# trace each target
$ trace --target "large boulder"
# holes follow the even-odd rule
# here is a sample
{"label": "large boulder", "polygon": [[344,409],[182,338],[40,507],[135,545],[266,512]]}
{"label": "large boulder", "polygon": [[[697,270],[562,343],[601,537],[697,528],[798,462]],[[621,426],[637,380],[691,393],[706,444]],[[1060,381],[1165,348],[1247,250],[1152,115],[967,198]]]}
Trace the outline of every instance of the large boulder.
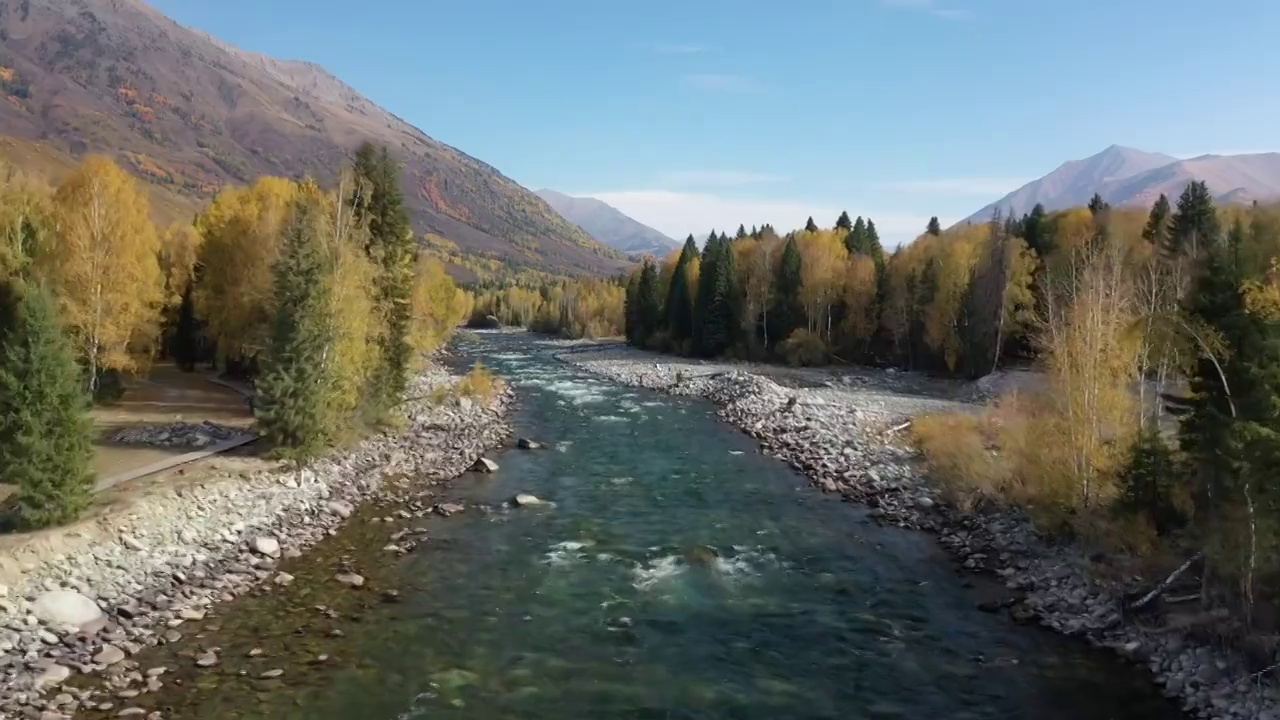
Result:
{"label": "large boulder", "polygon": [[78,592],[70,590],[58,590],[43,593],[33,602],[32,611],[37,619],[49,625],[62,626],[74,626],[86,632],[95,631],[105,622],[106,617],[102,610],[94,600]]}
{"label": "large boulder", "polygon": [[535,506],[545,504],[545,501],[531,494],[522,493],[517,495],[516,495],[512,502],[516,507],[522,507]]}
{"label": "large boulder", "polygon": [[542,444],[528,438],[522,437],[517,440],[517,448],[524,450],[533,450],[542,448]]}

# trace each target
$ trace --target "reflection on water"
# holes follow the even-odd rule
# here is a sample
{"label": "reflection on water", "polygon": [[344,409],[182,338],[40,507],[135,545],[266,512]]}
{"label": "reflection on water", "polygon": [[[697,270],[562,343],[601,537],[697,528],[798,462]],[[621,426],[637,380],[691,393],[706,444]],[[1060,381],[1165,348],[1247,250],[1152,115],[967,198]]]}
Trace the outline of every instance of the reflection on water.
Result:
{"label": "reflection on water", "polygon": [[[521,719],[655,718],[906,718],[1067,720],[1180,718],[1139,672],[1107,656],[975,610],[975,602],[928,536],[876,527],[861,511],[813,491],[785,466],[759,455],[748,438],[716,422],[710,406],[618,387],[574,372],[526,346],[523,336],[485,335],[470,346],[523,392],[516,431],[547,444],[548,450],[502,452],[498,474],[463,478],[452,493],[469,502],[500,504],[518,492],[533,492],[553,505],[491,514],[474,513],[426,522],[431,541],[370,581],[398,584],[403,603],[359,606],[360,623],[347,628],[340,661],[300,668],[269,688],[236,678],[234,667],[165,717]],[[286,643],[295,621],[283,603],[314,603],[300,573],[294,599],[253,599],[227,627],[253,628],[258,644],[276,632]],[[342,549],[384,544],[387,528],[360,531]],[[331,570],[316,570],[314,582],[323,583]]]}

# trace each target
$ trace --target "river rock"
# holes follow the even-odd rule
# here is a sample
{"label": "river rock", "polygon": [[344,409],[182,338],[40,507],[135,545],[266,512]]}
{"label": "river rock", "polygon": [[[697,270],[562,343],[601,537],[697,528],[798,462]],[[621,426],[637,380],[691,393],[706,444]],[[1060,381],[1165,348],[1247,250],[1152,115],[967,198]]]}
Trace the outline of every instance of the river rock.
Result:
{"label": "river rock", "polygon": [[465,508],[463,505],[455,503],[443,503],[435,506],[434,509],[436,513],[446,517],[463,512]]}
{"label": "river rock", "polygon": [[59,664],[52,664],[38,675],[34,678],[34,686],[38,689],[45,689],[59,685],[72,676],[72,669]]}
{"label": "river rock", "polygon": [[260,678],[267,679],[279,678],[283,675],[285,671],[279,668],[275,668],[261,673]]}
{"label": "river rock", "polygon": [[267,536],[258,536],[252,542],[252,549],[257,553],[264,556],[275,559],[280,557],[281,551],[280,544],[275,538]]}
{"label": "river rock", "polygon": [[345,519],[350,517],[354,513],[354,508],[350,503],[340,500],[334,500],[327,503],[325,507],[327,512]]}
{"label": "river rock", "polygon": [[517,448],[524,450],[533,450],[543,448],[542,444],[528,438],[522,437],[517,440]]}
{"label": "river rock", "polygon": [[470,468],[470,472],[489,474],[497,471],[499,467],[497,463],[485,457],[480,457],[474,462]]}
{"label": "river rock", "polygon": [[363,587],[365,580],[361,575],[354,573],[341,573],[335,576],[335,580],[342,584],[352,588],[358,588]]}
{"label": "river rock", "polygon": [[516,507],[523,507],[541,505],[546,503],[539,498],[531,494],[522,493],[517,495],[516,495],[512,502]]}
{"label": "river rock", "polygon": [[113,665],[124,660],[126,656],[125,652],[119,648],[110,644],[106,644],[100,652],[93,657],[93,662],[103,665]]}
{"label": "river rock", "polygon": [[54,626],[74,626],[85,632],[91,632],[98,629],[95,625],[105,622],[105,615],[96,602],[81,593],[68,590],[57,590],[44,593],[38,597],[32,605],[32,613],[41,621]]}
{"label": "river rock", "polygon": [[211,652],[206,652],[197,657],[195,663],[198,667],[205,668],[213,667],[218,664],[219,659],[215,653]]}

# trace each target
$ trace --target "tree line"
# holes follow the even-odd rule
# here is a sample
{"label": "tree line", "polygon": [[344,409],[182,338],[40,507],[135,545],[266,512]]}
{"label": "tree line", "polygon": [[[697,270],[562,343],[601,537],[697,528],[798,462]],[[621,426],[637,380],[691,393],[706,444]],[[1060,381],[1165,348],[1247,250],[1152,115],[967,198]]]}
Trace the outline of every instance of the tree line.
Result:
{"label": "tree line", "polygon": [[510,280],[478,284],[472,287],[475,297],[469,325],[474,327],[503,326],[525,327],[532,331],[555,335],[571,339],[616,337],[622,334],[624,327],[625,281],[620,278],[544,278],[533,281]]}
{"label": "tree line", "polygon": [[41,526],[69,521],[85,508],[92,493],[90,408],[95,401],[109,401],[121,393],[120,376],[145,373],[153,359],[166,356],[187,372],[203,363],[254,383],[257,428],[279,455],[301,461],[366,429],[394,424],[417,361],[442,341],[470,309],[471,296],[456,286],[439,262],[419,253],[402,201],[397,163],[385,148],[362,145],[331,188],[321,188],[315,181],[262,177],[248,187],[224,187],[192,221],[161,229],[153,223],[147,194],[138,180],[104,156],[91,156],[55,187],[5,166],[0,171],[0,476],[18,485],[17,507],[26,524]]}
{"label": "tree line", "polygon": [[934,473],[959,504],[1016,503],[1028,507],[1044,529],[1155,557],[1192,557],[1202,579],[1193,600],[1234,609],[1241,626],[1273,628],[1280,586],[1280,349],[1280,205],[1215,206],[1206,184],[1194,181],[1174,200],[1161,195],[1149,209],[1113,208],[1096,195],[1087,206],[1049,213],[1039,205],[1021,217],[996,212],[990,221],[943,229],[935,217],[917,239],[886,254],[869,222],[851,222],[844,213],[829,230],[813,223],[781,237],[769,227],[728,235],[713,233],[700,249],[691,237],[677,254],[646,262],[628,278],[625,334],[637,346],[680,354],[776,360],[802,365],[846,360],[975,379],[1010,364],[1037,368],[1040,385],[1005,394],[984,412],[921,418],[913,431]]}

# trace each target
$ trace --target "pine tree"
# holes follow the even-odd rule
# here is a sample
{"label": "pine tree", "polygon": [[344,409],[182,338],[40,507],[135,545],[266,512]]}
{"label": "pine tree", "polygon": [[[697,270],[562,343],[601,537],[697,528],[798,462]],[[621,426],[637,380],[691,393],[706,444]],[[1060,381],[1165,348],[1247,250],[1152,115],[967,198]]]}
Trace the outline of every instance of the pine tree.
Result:
{"label": "pine tree", "polygon": [[198,361],[200,352],[200,324],[196,316],[192,285],[190,281],[183,293],[179,310],[174,341],[174,358],[179,368],[185,372],[193,372]]}
{"label": "pine tree", "polygon": [[662,300],[660,296],[660,282],[657,268],[651,260],[646,259],[640,273],[636,293],[637,308],[636,319],[639,336],[639,344],[643,345],[660,328],[662,311]]}
{"label": "pine tree", "polygon": [[1169,246],[1169,224],[1172,212],[1170,203],[1166,195],[1162,193],[1153,205],[1141,236],[1160,250]]}
{"label": "pine tree", "polygon": [[734,346],[739,340],[741,324],[741,289],[733,250],[727,242],[717,243],[713,261],[715,269],[713,277],[709,280],[700,281],[699,290],[705,281],[711,285],[701,339],[703,354],[709,357],[722,355]]}
{"label": "pine tree", "polygon": [[847,211],[842,211],[835,224],[835,228],[847,232],[853,229],[853,225],[848,215]]}
{"label": "pine tree", "polygon": [[769,331],[770,339],[777,343],[785,341],[805,321],[804,310],[800,297],[803,280],[802,258],[794,236],[787,239],[778,267],[774,284],[774,304],[769,313],[769,320],[771,327]]}
{"label": "pine tree", "polygon": [[1166,250],[1172,257],[1183,257],[1197,259],[1219,240],[1221,229],[1211,195],[1204,181],[1192,181],[1184,190],[1177,202],[1177,206],[1169,225],[1169,238]]}
{"label": "pine tree", "polygon": [[689,266],[698,254],[697,244],[692,235],[689,235],[678,259],[671,280],[665,305],[667,329],[673,342],[681,343],[692,338],[694,329],[694,300],[689,275]]}
{"label": "pine tree", "polygon": [[59,324],[55,301],[43,287],[25,286],[16,279],[0,283],[0,477],[18,486],[17,500],[23,521],[33,527],[44,527],[74,520],[89,504],[93,491],[91,424],[88,413],[90,403],[72,347]]}
{"label": "pine tree", "polygon": [[628,279],[626,287],[624,314],[624,334],[628,342],[635,346],[642,346],[642,334],[640,329],[639,308],[639,297],[638,292],[639,288],[640,274],[635,272]]}
{"label": "pine tree", "polygon": [[740,224],[735,236],[735,240],[741,240],[747,237],[747,232],[744,225]]}
{"label": "pine tree", "polygon": [[1023,217],[1020,232],[1028,247],[1040,257],[1045,257],[1050,251],[1049,235],[1046,220],[1047,213],[1042,203],[1036,203],[1031,212]]}
{"label": "pine tree", "polygon": [[357,151],[354,167],[357,182],[350,201],[358,219],[367,224],[369,236],[366,252],[380,267],[377,302],[385,323],[385,330],[380,342],[380,359],[373,375],[369,395],[370,413],[380,421],[402,398],[408,386],[413,354],[411,337],[412,313],[412,296],[417,252],[401,190],[398,166],[386,147],[377,148],[366,142]]}
{"label": "pine tree", "polygon": [[805,227],[805,231],[810,232],[817,232],[819,228],[816,224],[813,218],[810,216],[807,221]]}
{"label": "pine tree", "polygon": [[937,216],[932,216],[929,221],[926,230],[926,234],[934,236],[940,236],[942,232]]}
{"label": "pine tree", "polygon": [[255,412],[262,435],[284,456],[300,461],[318,454],[324,447],[329,426],[326,360],[332,341],[326,316],[329,308],[325,258],[317,226],[320,209],[304,198],[294,203],[292,216],[286,228],[280,257],[273,267],[273,305],[275,309],[272,332],[265,355],[262,374],[256,384]]}
{"label": "pine tree", "polygon": [[1105,202],[1099,193],[1095,193],[1091,198],[1087,206],[1091,214],[1096,217],[1097,216],[1110,208],[1109,203]]}

